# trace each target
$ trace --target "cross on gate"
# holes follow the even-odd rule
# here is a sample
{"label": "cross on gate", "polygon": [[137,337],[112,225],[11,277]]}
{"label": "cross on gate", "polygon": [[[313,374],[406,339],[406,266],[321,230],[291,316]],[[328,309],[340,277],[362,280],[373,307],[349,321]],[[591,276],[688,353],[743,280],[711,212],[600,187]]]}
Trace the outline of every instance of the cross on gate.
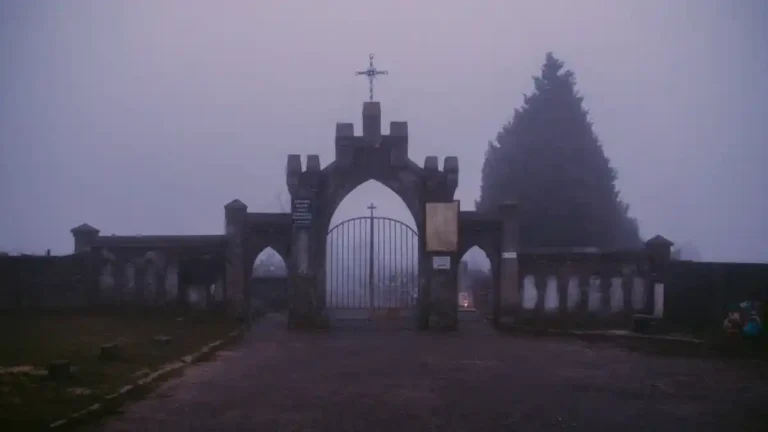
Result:
{"label": "cross on gate", "polygon": [[372,203],[366,208],[370,210],[370,216],[373,217],[374,215],[374,210],[378,208]]}
{"label": "cross on gate", "polygon": [[376,69],[373,64],[374,54],[369,54],[369,66],[366,70],[362,71],[357,71],[356,74],[357,76],[364,75],[368,77],[369,83],[369,100],[373,102],[373,82],[377,75],[387,75],[388,71]]}

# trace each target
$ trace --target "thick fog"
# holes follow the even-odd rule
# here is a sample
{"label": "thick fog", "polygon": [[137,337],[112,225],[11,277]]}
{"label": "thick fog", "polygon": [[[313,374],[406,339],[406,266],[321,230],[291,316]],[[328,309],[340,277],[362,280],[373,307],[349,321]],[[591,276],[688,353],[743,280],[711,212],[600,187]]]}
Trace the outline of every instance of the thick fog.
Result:
{"label": "thick fog", "polygon": [[[361,132],[360,106],[368,96],[368,82],[353,73],[367,66],[369,52],[375,52],[377,66],[390,72],[376,82],[376,99],[382,102],[384,133],[392,119],[409,121],[411,158],[421,165],[426,155],[459,156],[461,172],[457,195],[463,209],[474,209],[485,148],[529,91],[547,51],[553,51],[574,73],[606,152],[619,173],[618,185],[645,237],[659,233],[679,243],[694,244],[702,259],[722,261],[768,261],[768,115],[765,105],[768,100],[768,3],[761,0],[516,1],[480,0],[299,1],[75,0],[52,2],[2,0],[0,12],[0,250],[15,253],[69,253],[73,247],[69,229],[86,221],[106,234],[190,234],[223,232],[223,204],[238,197],[253,211],[280,211],[287,198],[284,170],[287,153],[319,153],[323,165],[332,162],[334,126],[337,121],[352,121]],[[367,214],[366,206],[373,201],[379,214],[412,222],[404,204],[384,187],[370,182],[355,191],[340,206],[334,220]]]}

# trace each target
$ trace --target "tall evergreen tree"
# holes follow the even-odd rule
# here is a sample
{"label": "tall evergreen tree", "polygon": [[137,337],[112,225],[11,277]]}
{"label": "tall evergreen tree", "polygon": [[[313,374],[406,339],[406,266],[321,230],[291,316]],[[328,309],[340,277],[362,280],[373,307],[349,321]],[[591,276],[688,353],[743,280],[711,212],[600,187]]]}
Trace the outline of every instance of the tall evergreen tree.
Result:
{"label": "tall evergreen tree", "polygon": [[577,92],[574,72],[564,69],[564,63],[548,52],[540,75],[533,78],[535,91],[525,96],[522,106],[514,111],[513,119],[501,128],[494,143],[489,143],[482,172],[481,196],[476,205],[477,211],[494,211],[502,201],[511,200],[520,203],[520,241],[522,247],[590,247],[611,248],[638,247],[640,243],[637,221],[629,216],[629,206],[623,202],[615,184],[617,173],[612,167],[594,131],[581,95]]}

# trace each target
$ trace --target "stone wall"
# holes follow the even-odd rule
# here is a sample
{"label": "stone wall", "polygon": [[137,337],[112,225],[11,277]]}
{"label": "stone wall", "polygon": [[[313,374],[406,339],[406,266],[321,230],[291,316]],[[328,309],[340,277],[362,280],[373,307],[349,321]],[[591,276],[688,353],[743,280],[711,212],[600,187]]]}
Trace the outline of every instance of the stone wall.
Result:
{"label": "stone wall", "polygon": [[0,310],[50,310],[100,306],[136,306],[140,307],[187,306],[198,308],[213,308],[224,303],[224,262],[216,257],[180,260],[174,259],[161,260],[155,254],[146,259],[120,259],[121,251],[94,250],[65,256],[0,256]]}
{"label": "stone wall", "polygon": [[221,304],[225,301],[224,285],[225,258],[221,255],[199,256],[183,256],[177,251],[167,251],[159,250],[147,252],[116,248],[108,249],[98,249],[93,250],[100,263],[96,268],[98,276],[97,280],[98,304],[112,305],[159,306],[175,305],[199,308],[209,308]]}
{"label": "stone wall", "polygon": [[80,307],[84,307],[88,303],[89,271],[89,253],[63,256],[0,256],[0,310],[14,310],[41,309],[45,310]]}

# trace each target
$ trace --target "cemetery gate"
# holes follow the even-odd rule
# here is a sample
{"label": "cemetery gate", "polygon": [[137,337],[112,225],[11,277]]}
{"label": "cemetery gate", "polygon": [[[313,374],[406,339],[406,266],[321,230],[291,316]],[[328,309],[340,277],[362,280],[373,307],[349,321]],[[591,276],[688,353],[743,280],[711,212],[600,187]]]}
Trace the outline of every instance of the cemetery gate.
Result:
{"label": "cemetery gate", "polygon": [[351,318],[369,318],[378,312],[395,313],[406,315],[415,307],[418,297],[419,276],[418,271],[418,234],[414,228],[399,220],[372,215],[374,207],[370,205],[371,216],[347,219],[331,227],[327,233],[326,252],[326,307],[333,316]]}

